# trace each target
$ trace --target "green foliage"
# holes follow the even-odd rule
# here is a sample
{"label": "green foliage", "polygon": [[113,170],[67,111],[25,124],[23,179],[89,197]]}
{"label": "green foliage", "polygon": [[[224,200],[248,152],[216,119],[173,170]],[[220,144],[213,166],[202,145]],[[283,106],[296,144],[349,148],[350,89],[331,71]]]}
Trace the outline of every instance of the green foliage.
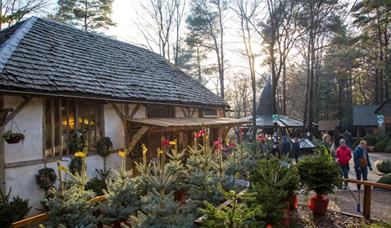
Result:
{"label": "green foliage", "polygon": [[103,190],[106,196],[106,200],[99,205],[99,208],[101,212],[99,219],[103,224],[109,225],[116,221],[125,221],[130,219],[130,216],[134,215],[140,209],[141,203],[139,197],[138,187],[136,182],[130,178],[128,181],[123,181],[119,175],[116,179],[109,179],[107,182],[107,191]]}
{"label": "green foliage", "polygon": [[110,138],[111,137],[103,137],[97,142],[96,149],[97,153],[104,158],[111,154],[113,148],[113,144]]}
{"label": "green foliage", "polygon": [[56,14],[51,16],[55,20],[65,23],[77,25],[87,31],[95,31],[101,28],[107,28],[112,25],[116,25],[114,24],[111,18],[112,6],[112,0],[57,0],[58,8]]}
{"label": "green foliage", "polygon": [[390,140],[384,150],[384,152],[389,153],[391,153],[391,140]]}
{"label": "green foliage", "polygon": [[259,221],[264,221],[268,224],[280,225],[281,219],[283,218],[284,212],[287,206],[286,202],[289,195],[292,194],[290,188],[296,189],[298,184],[298,177],[292,166],[287,167],[287,164],[275,158],[267,160],[268,159],[260,160],[257,169],[251,174],[250,179],[251,183],[250,192],[254,197],[248,201],[251,207],[256,207],[261,205],[264,216],[258,216],[255,218]]}
{"label": "green foliage", "polygon": [[367,136],[363,137],[363,140],[367,141],[368,145],[371,146],[375,146],[378,140],[378,137],[374,134],[368,134],[370,135],[365,135]]}
{"label": "green foliage", "polygon": [[45,167],[45,168],[39,170],[37,175],[35,176],[36,178],[36,182],[39,187],[40,188],[45,190],[45,191],[49,190],[49,188],[53,187],[53,186],[56,181],[57,177],[55,172],[54,169]]}
{"label": "green foliage", "polygon": [[[58,168],[58,175],[60,183],[58,189],[54,188],[50,189],[49,194],[50,197],[44,200],[44,204],[48,209],[49,219],[44,224],[50,227],[96,227],[96,217],[92,214],[96,205],[89,201],[96,196],[92,190],[85,190],[85,186],[89,179],[86,172],[86,157],[81,157],[82,162],[80,173],[78,171],[74,174],[66,171],[59,161],[57,162]],[[66,172],[70,176],[69,185],[65,189],[62,172]]]}
{"label": "green foliage", "polygon": [[1,190],[0,193],[0,227],[10,227],[12,223],[22,219],[28,214],[31,209],[29,205],[29,201],[28,200],[24,200],[19,197],[13,197],[11,201],[11,188],[8,193],[9,194],[4,194]]}
{"label": "green foliage", "polygon": [[107,188],[106,183],[104,179],[101,179],[97,177],[93,177],[86,185],[86,190],[92,190],[97,195],[103,195],[103,191]]}
{"label": "green foliage", "polygon": [[298,164],[298,171],[300,178],[301,183],[307,186],[308,189],[314,191],[320,195],[334,192],[334,187],[338,186],[339,182],[339,173],[340,171],[337,163],[323,156],[310,156],[312,157],[307,157],[301,160]]}
{"label": "green foliage", "polygon": [[50,192],[51,197],[43,201],[49,210],[49,219],[44,224],[49,227],[96,227],[96,219],[92,213],[94,210],[94,204],[88,202],[96,195],[91,191],[85,191],[81,189],[78,185],[73,185],[65,191],[59,190],[52,188]]}
{"label": "green foliage", "polygon": [[82,159],[79,157],[73,157],[71,160],[70,164],[69,165],[69,169],[72,174],[79,173],[81,172],[82,163]]}
{"label": "green foliage", "polygon": [[380,178],[377,182],[380,183],[387,184],[391,184],[391,173],[389,173]]}
{"label": "green foliage", "polygon": [[169,167],[165,165],[164,159],[160,157],[158,163],[152,163],[150,173],[151,174],[142,176],[142,182],[149,182],[149,188],[147,193],[141,200],[141,209],[143,213],[139,213],[137,217],[133,217],[137,222],[137,227],[190,227],[194,218],[191,213],[184,213],[190,211],[185,209],[181,209],[178,202],[174,201],[173,191],[170,192],[178,177],[178,174],[169,171]]}
{"label": "green foliage", "polygon": [[200,149],[190,149],[190,156],[187,161],[186,165],[189,173],[189,177],[186,183],[188,187],[189,191],[188,193],[197,206],[197,207],[201,206],[203,201],[207,201],[213,204],[218,204],[223,200],[223,196],[220,191],[216,191],[218,185],[222,180],[216,175],[216,171],[214,165],[214,156],[212,151],[203,147]]}
{"label": "green foliage", "polygon": [[86,185],[86,189],[94,191],[97,195],[103,195],[103,190],[107,190],[106,182],[109,178],[111,171],[111,169],[104,171],[106,170],[99,170],[95,169],[98,174],[99,175],[95,177],[89,181]]}
{"label": "green foliage", "polygon": [[383,160],[378,163],[377,166],[376,166],[379,171],[383,173],[391,173],[391,160],[389,159],[387,160]]}
{"label": "green foliage", "polygon": [[388,138],[381,138],[381,139],[377,141],[374,147],[374,150],[377,152],[384,152],[386,147],[387,147],[389,140]]}
{"label": "green foliage", "polygon": [[142,197],[141,201],[142,209],[143,213],[138,213],[137,218],[133,217],[136,221],[136,226],[141,228],[146,227],[162,228],[185,227],[192,227],[193,222],[195,218],[190,214],[184,214],[179,206],[179,203],[174,201],[174,197],[171,193],[162,195],[153,188],[146,196]]}
{"label": "green foliage", "polygon": [[84,150],[87,146],[87,142],[86,144],[87,139],[85,136],[85,131],[83,130],[76,130],[71,134],[71,138],[69,143],[69,147],[70,153],[76,153],[74,152],[84,151]]}
{"label": "green foliage", "polygon": [[[258,217],[262,216],[261,206],[256,206],[252,208],[248,207],[245,202],[240,203],[238,202],[239,198],[238,192],[234,190],[229,191],[225,191],[220,184],[218,190],[223,193],[225,201],[230,200],[231,202],[230,206],[224,206],[220,208],[215,207],[214,205],[208,202],[204,202],[205,204],[205,208],[200,210],[202,213],[207,215],[207,219],[202,223],[201,227],[222,227],[220,228],[229,227],[242,227],[246,225],[255,225],[259,226],[264,224],[257,223],[254,219],[256,216]],[[241,198],[249,198],[248,194],[244,194]]]}
{"label": "green foliage", "polygon": [[173,189],[169,189],[175,191],[182,190],[186,190],[187,185],[185,183],[189,175],[185,165],[184,164],[183,160],[185,157],[185,150],[180,153],[179,153],[176,148],[167,152],[166,154],[169,159],[169,162],[164,166],[167,168],[167,172],[171,175],[176,175],[176,178],[173,185]]}

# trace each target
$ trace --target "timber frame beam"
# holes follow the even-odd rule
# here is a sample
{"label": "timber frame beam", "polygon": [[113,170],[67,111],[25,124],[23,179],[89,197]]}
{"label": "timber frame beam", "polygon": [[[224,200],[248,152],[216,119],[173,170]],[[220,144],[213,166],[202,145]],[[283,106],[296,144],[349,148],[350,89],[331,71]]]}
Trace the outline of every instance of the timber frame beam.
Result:
{"label": "timber frame beam", "polygon": [[20,102],[14,110],[10,109],[12,110],[10,114],[5,118],[4,123],[0,126],[4,126],[11,121],[27,104],[33,99],[30,97],[26,98],[24,98],[24,100]]}

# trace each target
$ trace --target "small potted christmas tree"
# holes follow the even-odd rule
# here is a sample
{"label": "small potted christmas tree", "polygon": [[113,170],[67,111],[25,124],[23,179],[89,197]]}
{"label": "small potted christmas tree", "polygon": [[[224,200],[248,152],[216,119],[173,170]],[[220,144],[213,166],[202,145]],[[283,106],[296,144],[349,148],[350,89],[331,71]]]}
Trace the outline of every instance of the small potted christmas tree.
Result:
{"label": "small potted christmas tree", "polygon": [[321,156],[315,156],[307,157],[300,161],[298,165],[298,170],[300,178],[301,183],[305,185],[308,189],[314,191],[317,195],[312,196],[308,204],[309,208],[316,214],[324,215],[326,213],[329,200],[327,196],[328,193],[333,193],[334,189],[339,183],[339,169],[336,163],[325,156],[319,155]]}

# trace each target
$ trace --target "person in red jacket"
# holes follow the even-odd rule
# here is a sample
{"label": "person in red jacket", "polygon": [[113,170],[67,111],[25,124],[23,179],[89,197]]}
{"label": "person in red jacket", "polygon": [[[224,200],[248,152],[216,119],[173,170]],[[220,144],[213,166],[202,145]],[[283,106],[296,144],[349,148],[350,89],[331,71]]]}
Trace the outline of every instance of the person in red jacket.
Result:
{"label": "person in red jacket", "polygon": [[[352,153],[350,149],[346,144],[346,140],[342,139],[340,140],[340,144],[337,150],[336,151],[336,159],[341,168],[341,176],[344,178],[348,178],[349,166],[349,161],[350,161],[352,157]],[[346,191],[347,187],[347,182],[345,182],[344,184],[344,188]]]}

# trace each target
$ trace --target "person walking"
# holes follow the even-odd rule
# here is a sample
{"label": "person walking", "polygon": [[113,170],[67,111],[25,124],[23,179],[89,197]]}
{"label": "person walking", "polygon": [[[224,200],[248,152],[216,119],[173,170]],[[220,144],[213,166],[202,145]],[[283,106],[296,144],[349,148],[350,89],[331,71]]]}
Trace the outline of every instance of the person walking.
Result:
{"label": "person walking", "polygon": [[[361,178],[365,181],[367,180],[368,172],[368,167],[372,172],[372,167],[370,161],[367,149],[367,143],[365,140],[361,140],[359,144],[354,151],[353,155],[354,165],[357,180],[361,180]],[[359,190],[361,189],[361,185],[357,183],[357,189]]]}
{"label": "person walking", "polygon": [[292,150],[295,160],[296,163],[298,163],[298,159],[300,154],[300,143],[297,137],[294,137],[292,146]]}
{"label": "person walking", "polygon": [[283,156],[287,156],[290,151],[291,147],[290,143],[287,137],[288,136],[283,136],[282,139],[282,154]]}
{"label": "person walking", "polygon": [[[345,140],[343,139],[341,139],[339,143],[339,146],[336,151],[336,159],[340,167],[341,171],[341,177],[346,178],[348,178],[349,166],[349,161],[351,160],[352,156],[351,150],[350,149],[347,145]],[[345,180],[344,185],[344,187],[343,187],[346,191],[347,187],[347,183]],[[342,182],[340,187],[341,189],[342,187]]]}
{"label": "person walking", "polygon": [[353,138],[351,132],[348,131],[348,130],[345,130],[344,134],[343,132],[343,139],[345,140],[346,144],[349,148],[352,148],[353,140]]}
{"label": "person walking", "polygon": [[274,156],[278,156],[279,159],[281,156],[281,152],[279,147],[278,142],[275,142],[271,150],[271,154]]}

